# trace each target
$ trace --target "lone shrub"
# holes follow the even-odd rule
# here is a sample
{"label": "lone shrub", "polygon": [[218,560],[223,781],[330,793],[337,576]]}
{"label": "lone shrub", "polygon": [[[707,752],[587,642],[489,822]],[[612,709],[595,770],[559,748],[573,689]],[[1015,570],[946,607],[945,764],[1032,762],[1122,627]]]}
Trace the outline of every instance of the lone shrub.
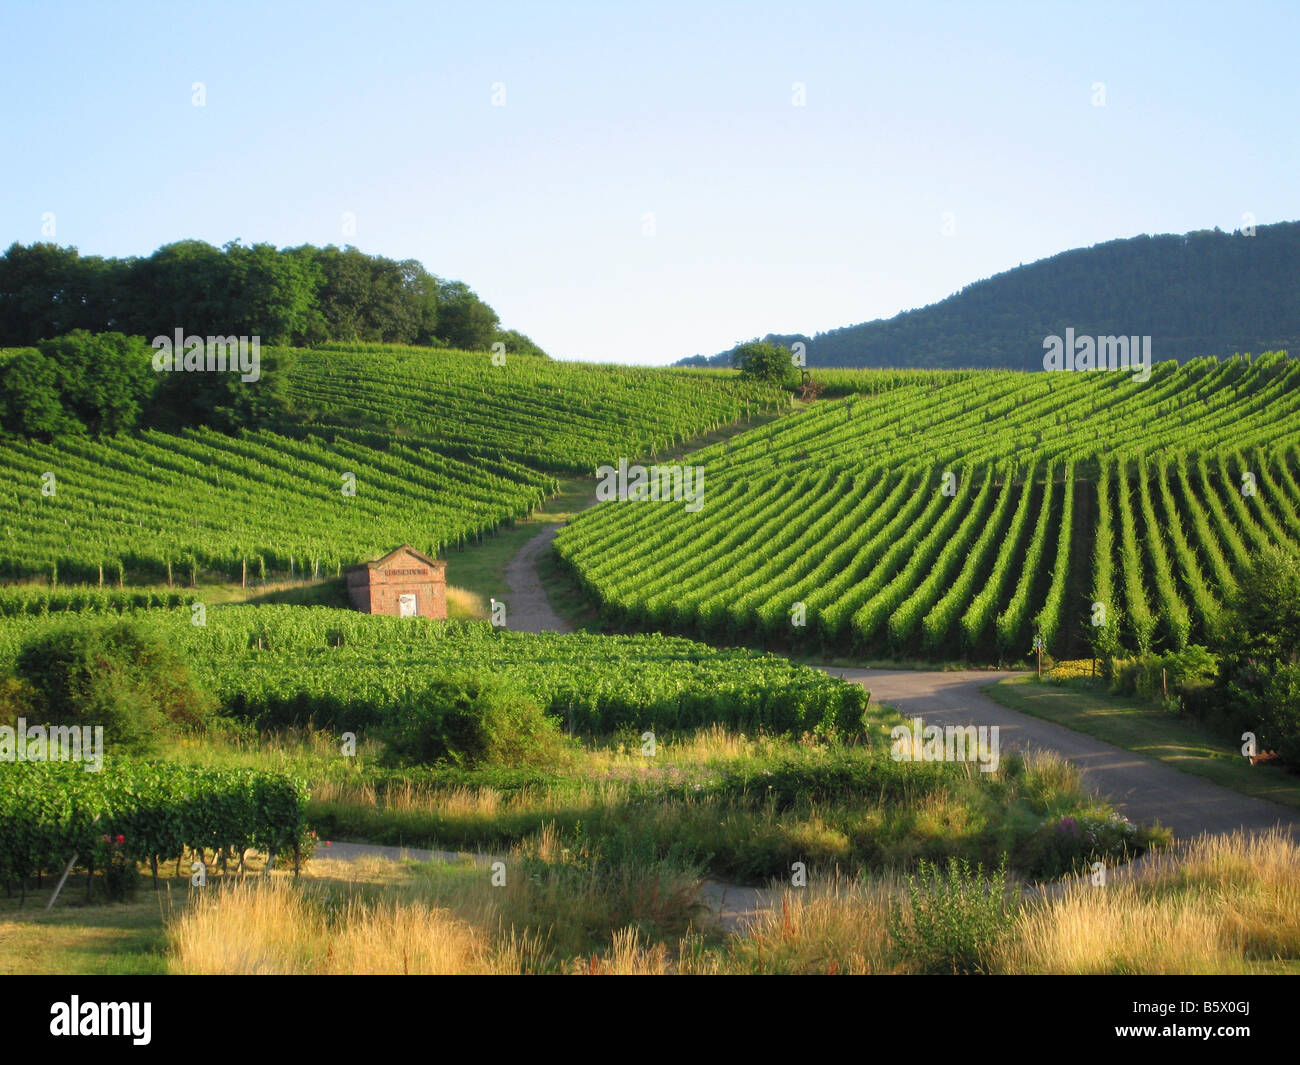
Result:
{"label": "lone shrub", "polygon": [[907,877],[908,905],[892,904],[888,928],[902,959],[927,974],[972,974],[992,972],[993,954],[1015,908],[1006,894],[1006,855],[990,878],[985,878],[981,864],[972,871],[967,860],[949,859],[946,875],[935,865],[922,859],[918,876]]}
{"label": "lone shrub", "polygon": [[146,633],[131,621],[72,623],[44,632],[23,646],[16,657],[15,672],[28,685],[30,710],[43,724],[103,726],[106,744],[137,753],[151,750],[162,735],[173,730],[201,730],[216,710],[216,700],[196,685],[183,658],[159,639]]}
{"label": "lone shrub", "polygon": [[743,378],[770,382],[786,387],[794,387],[799,382],[799,374],[793,363],[790,350],[774,343],[754,340],[737,346],[731,353],[731,360]]}
{"label": "lone shrub", "polygon": [[1264,547],[1240,576],[1238,592],[1228,598],[1226,631],[1217,694],[1231,711],[1235,727],[1257,732],[1260,749],[1275,749],[1292,768],[1300,767],[1300,554],[1275,547]]}
{"label": "lone shrub", "polygon": [[485,766],[512,767],[554,766],[568,759],[570,747],[555,721],[547,717],[539,704],[492,676],[474,673],[459,673],[440,678],[390,713],[382,734],[392,760],[425,764],[444,763],[466,768]]}

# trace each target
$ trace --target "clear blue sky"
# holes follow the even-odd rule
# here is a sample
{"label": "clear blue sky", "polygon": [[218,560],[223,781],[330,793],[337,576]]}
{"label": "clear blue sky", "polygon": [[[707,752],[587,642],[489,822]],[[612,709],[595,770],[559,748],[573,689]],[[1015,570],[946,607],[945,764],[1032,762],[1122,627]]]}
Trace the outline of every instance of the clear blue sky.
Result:
{"label": "clear blue sky", "polygon": [[[981,277],[1070,248],[1137,234],[1238,227],[1249,210],[1261,224],[1300,217],[1300,84],[1295,69],[1300,3],[830,3],[791,5],[699,3],[242,3],[4,3],[0,8],[0,245],[41,240],[42,215],[54,212],[57,241],[93,255],[143,255],[172,240],[355,244],[366,252],[421,260],[433,273],[466,281],[513,326],[560,358],[662,363],[772,331],[813,333],[931,303]],[[206,107],[192,106],[192,83],[205,83]],[[806,85],[806,106],[792,105],[794,82]],[[356,214],[355,236],[342,233],[343,212]],[[1094,82],[1105,83],[1105,106],[1093,106]],[[494,83],[504,83],[505,106],[493,106]]]}

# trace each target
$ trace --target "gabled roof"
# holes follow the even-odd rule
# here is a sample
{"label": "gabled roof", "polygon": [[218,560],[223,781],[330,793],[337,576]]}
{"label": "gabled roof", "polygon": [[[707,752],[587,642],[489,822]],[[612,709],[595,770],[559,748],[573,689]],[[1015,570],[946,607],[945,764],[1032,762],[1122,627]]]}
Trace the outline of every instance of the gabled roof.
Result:
{"label": "gabled roof", "polygon": [[405,544],[376,559],[348,567],[349,570],[370,569],[381,569],[391,560],[401,554],[406,554],[434,568],[443,564],[418,551],[408,544]]}

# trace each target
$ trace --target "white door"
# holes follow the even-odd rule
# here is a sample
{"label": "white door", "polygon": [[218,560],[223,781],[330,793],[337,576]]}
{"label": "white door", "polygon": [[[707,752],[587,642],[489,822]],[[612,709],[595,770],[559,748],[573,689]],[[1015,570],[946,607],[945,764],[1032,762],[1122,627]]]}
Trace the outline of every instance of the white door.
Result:
{"label": "white door", "polygon": [[399,608],[400,616],[405,617],[413,617],[418,616],[417,605],[417,598],[415,594],[401,594],[399,597]]}

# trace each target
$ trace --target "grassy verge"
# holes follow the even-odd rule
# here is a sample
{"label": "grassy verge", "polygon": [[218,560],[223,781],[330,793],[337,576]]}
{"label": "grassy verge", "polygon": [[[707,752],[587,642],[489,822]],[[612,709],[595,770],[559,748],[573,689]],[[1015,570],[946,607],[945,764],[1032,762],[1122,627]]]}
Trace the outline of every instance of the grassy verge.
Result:
{"label": "grassy verge", "polygon": [[1201,839],[1148,873],[1099,891],[1083,882],[1051,894],[1022,890],[976,869],[955,869],[909,881],[894,876],[848,877],[829,871],[811,873],[806,887],[774,884],[753,923],[727,935],[701,905],[700,882],[690,869],[627,855],[611,863],[565,847],[554,834],[511,852],[501,876],[469,862],[429,863],[313,858],[299,880],[284,875],[215,878],[200,892],[172,882],[158,896],[144,887],[135,903],[58,907],[52,915],[0,905],[0,973],[209,973],[414,974],[435,973],[703,974],[968,973],[1051,974],[1300,973],[1300,849],[1281,835]]}
{"label": "grassy verge", "polygon": [[1300,807],[1300,777],[1270,765],[1252,766],[1236,748],[1192,723],[1144,702],[1109,694],[1099,683],[1082,678],[1061,683],[1037,681],[1036,677],[1015,677],[985,687],[984,692],[1011,709],[1042,718],[1164,763],[1175,769],[1201,776],[1240,793],[1292,807]]}
{"label": "grassy verge", "polygon": [[17,910],[17,900],[0,900],[0,975],[28,974],[101,975],[147,974],[166,973],[165,938],[159,900],[141,893],[137,901],[127,904],[72,906],[60,905],[48,913],[43,910],[44,902],[30,898],[24,910]]}
{"label": "grassy verge", "polygon": [[363,744],[355,757],[343,757],[329,734],[203,741],[173,748],[170,757],[207,765],[252,766],[297,774],[311,783],[308,817],[321,838],[501,854],[555,833],[566,849],[604,856],[633,853],[649,860],[675,862],[730,881],[759,884],[774,876],[787,876],[794,863],[853,872],[912,869],[922,860],[960,858],[992,866],[1007,852],[1013,872],[1031,878],[1052,877],[1100,856],[1112,864],[1167,841],[1167,833],[1128,825],[1082,789],[1077,772],[1059,759],[1006,757],[995,772],[983,772],[973,763],[901,763],[890,757],[888,729],[899,720],[890,708],[872,704],[867,732],[848,743],[731,732],[719,727],[657,737],[650,755],[635,728],[579,746],[565,764],[543,769],[388,768],[381,764],[376,745]]}
{"label": "grassy verge", "polygon": [[814,667],[908,671],[941,672],[978,670],[992,672],[1007,668],[1023,668],[1018,666],[1004,667],[958,660],[888,659],[858,659],[842,656],[791,655],[786,656],[798,664]]}
{"label": "grassy verge", "polygon": [[[1300,850],[1283,837],[1207,839],[1120,877],[1103,893],[1085,884],[1042,893],[1025,879],[1028,862],[1049,857],[1066,841],[1065,822],[1094,830],[1108,810],[1082,795],[1075,770],[1057,759],[1004,759],[995,774],[953,764],[899,764],[884,755],[881,735],[895,718],[887,707],[874,707],[869,738],[849,745],[742,735],[716,728],[661,738],[651,757],[633,732],[588,743],[571,765],[552,771],[383,769],[372,741],[345,759],[329,734],[311,732],[173,745],[169,758],[212,766],[255,766],[299,772],[313,782],[316,825],[380,840],[488,852],[504,862],[499,871],[470,859],[441,863],[338,860],[319,847],[301,876],[209,872],[209,886],[198,891],[167,862],[157,894],[146,874],[132,903],[87,902],[82,877],[68,885],[52,913],[42,909],[53,883],[0,902],[0,973],[843,973],[990,972],[1033,973],[1300,972]],[[707,911],[703,877],[709,873],[769,885],[754,925],[728,935]],[[1010,852],[1012,875],[1003,886],[985,873]],[[925,873],[925,862],[970,864],[939,879]],[[807,886],[790,886],[793,862],[806,863]]]}

